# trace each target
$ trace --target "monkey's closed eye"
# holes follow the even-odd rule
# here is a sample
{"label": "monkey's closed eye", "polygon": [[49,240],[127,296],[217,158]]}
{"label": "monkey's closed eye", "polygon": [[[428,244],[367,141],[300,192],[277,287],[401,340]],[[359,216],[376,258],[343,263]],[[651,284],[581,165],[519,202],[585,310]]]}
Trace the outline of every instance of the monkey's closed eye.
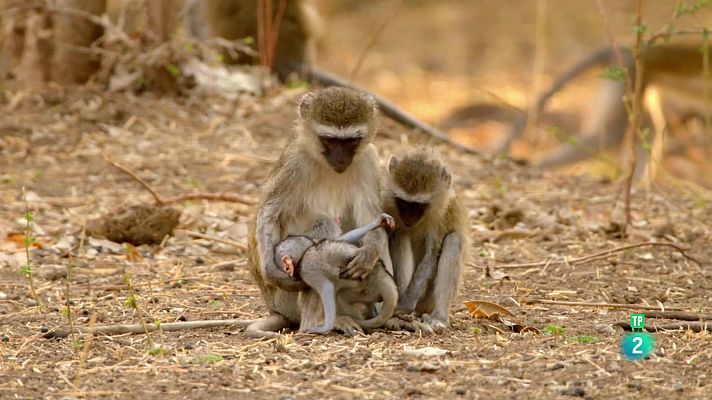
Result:
{"label": "monkey's closed eye", "polygon": [[325,149],[332,149],[338,147],[344,147],[349,149],[353,149],[357,148],[360,143],[361,138],[357,137],[353,138],[346,138],[324,137],[319,137],[320,140]]}

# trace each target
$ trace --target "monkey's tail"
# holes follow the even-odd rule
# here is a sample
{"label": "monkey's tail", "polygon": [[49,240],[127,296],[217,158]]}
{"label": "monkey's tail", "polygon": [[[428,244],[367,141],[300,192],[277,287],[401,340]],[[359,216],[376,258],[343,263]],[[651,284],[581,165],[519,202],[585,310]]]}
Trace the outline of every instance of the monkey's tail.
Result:
{"label": "monkey's tail", "polygon": [[[581,74],[594,66],[610,62],[615,65],[615,60],[611,61],[615,53],[614,47],[609,46],[605,46],[581,60],[576,64],[557,78],[548,90],[539,96],[533,108],[534,113],[540,114],[547,104],[550,99],[566,85]],[[498,153],[508,153],[513,142],[521,136],[527,124],[529,112],[525,110],[515,121],[504,142],[498,150]],[[622,67],[630,70],[632,60],[630,51],[624,48],[620,48],[623,58],[623,63]]]}
{"label": "monkey's tail", "polygon": [[[397,122],[409,128],[419,130],[457,149],[469,154],[479,154],[480,152],[476,149],[456,142],[448,136],[436,128],[419,120],[389,101],[382,97],[369,92],[376,102],[383,114]],[[312,66],[306,69],[306,79],[311,82],[316,82],[324,86],[337,86],[351,88],[363,92],[367,91],[338,76]]]}
{"label": "monkey's tail", "polygon": [[362,328],[371,329],[381,327],[392,317],[396,310],[398,299],[398,292],[397,287],[392,277],[386,273],[387,276],[379,277],[377,287],[383,299],[383,303],[380,312],[376,317],[366,320],[355,320]]}

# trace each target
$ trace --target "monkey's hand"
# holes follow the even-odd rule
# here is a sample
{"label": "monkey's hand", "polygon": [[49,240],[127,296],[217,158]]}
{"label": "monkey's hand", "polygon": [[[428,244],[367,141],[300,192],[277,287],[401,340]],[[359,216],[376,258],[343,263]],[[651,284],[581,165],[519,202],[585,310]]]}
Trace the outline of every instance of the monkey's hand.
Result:
{"label": "monkey's hand", "polygon": [[365,245],[358,249],[355,255],[340,274],[340,278],[351,279],[366,279],[373,270],[378,259],[379,253],[378,248],[368,247]]}
{"label": "monkey's hand", "polygon": [[344,315],[337,315],[335,320],[334,329],[338,331],[343,333],[348,336],[354,336],[358,333],[363,333],[363,329],[361,327],[352,317]]}
{"label": "monkey's hand", "polygon": [[365,279],[373,270],[378,260],[381,249],[384,243],[387,243],[387,234],[384,228],[380,227],[371,231],[363,238],[361,247],[357,250],[356,254],[341,272],[340,277],[346,279]]}

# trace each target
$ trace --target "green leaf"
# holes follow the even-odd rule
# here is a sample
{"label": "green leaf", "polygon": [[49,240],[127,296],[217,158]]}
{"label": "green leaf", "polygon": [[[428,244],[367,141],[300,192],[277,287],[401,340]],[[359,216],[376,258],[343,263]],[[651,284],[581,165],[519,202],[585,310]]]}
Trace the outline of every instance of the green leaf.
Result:
{"label": "green leaf", "polygon": [[28,222],[33,222],[34,220],[34,215],[33,211],[28,211],[27,213],[23,214],[23,218]]}
{"label": "green leaf", "polygon": [[28,276],[32,273],[32,269],[31,265],[28,264],[23,266],[19,269],[19,273],[23,276]]}
{"label": "green leaf", "polygon": [[643,34],[646,33],[647,29],[647,25],[643,24],[641,24],[635,26],[635,33]]}
{"label": "green leaf", "polygon": [[25,246],[29,246],[33,244],[36,240],[36,238],[32,236],[27,236],[23,238],[23,242]]}
{"label": "green leaf", "polygon": [[248,36],[244,38],[243,41],[244,44],[250,45],[254,44],[254,38],[250,36]]}
{"label": "green leaf", "polygon": [[152,348],[148,349],[147,353],[154,356],[159,355],[164,355],[168,353],[167,349],[160,345],[154,345]]}
{"label": "green leaf", "polygon": [[582,335],[572,338],[576,341],[583,344],[593,344],[598,342],[600,340],[597,337],[588,335]]}
{"label": "green leaf", "polygon": [[616,82],[621,82],[626,80],[626,74],[625,70],[621,67],[617,66],[610,66],[600,73],[599,76],[601,78]]}
{"label": "green leaf", "polygon": [[292,80],[287,84],[287,88],[292,89],[307,89],[310,87],[308,82],[303,80]]}
{"label": "green leaf", "polygon": [[471,327],[471,334],[473,335],[477,335],[481,334],[482,331],[481,328],[477,327]]}
{"label": "green leaf", "polygon": [[124,305],[131,308],[136,308],[137,300],[135,295],[131,295],[133,296],[130,296],[124,301]]}
{"label": "green leaf", "polygon": [[215,57],[215,61],[218,63],[223,63],[225,60],[225,58],[223,54],[219,54],[218,52]]}
{"label": "green leaf", "polygon": [[181,71],[179,67],[173,64],[166,64],[164,67],[172,76],[177,78],[178,77],[181,75]]}
{"label": "green leaf", "polygon": [[224,360],[223,356],[219,355],[212,354],[208,354],[208,355],[199,356],[194,358],[192,361],[193,363],[202,364],[210,364]]}
{"label": "green leaf", "polygon": [[564,327],[556,325],[548,324],[544,327],[544,332],[548,335],[558,336],[562,336],[564,333]]}

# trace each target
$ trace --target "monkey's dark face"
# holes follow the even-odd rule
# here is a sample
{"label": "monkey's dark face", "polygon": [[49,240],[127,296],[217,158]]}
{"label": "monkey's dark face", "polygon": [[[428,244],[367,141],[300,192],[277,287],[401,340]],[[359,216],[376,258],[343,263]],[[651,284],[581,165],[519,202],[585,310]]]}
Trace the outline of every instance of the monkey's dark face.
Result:
{"label": "monkey's dark face", "polygon": [[351,137],[343,138],[328,136],[319,136],[319,139],[323,148],[323,152],[322,153],[327,161],[336,173],[343,173],[351,164],[358,148],[359,148],[361,141],[361,137]]}
{"label": "monkey's dark face", "polygon": [[427,210],[430,203],[410,201],[399,197],[395,197],[395,201],[400,218],[406,227],[410,227],[416,225],[420,221]]}

